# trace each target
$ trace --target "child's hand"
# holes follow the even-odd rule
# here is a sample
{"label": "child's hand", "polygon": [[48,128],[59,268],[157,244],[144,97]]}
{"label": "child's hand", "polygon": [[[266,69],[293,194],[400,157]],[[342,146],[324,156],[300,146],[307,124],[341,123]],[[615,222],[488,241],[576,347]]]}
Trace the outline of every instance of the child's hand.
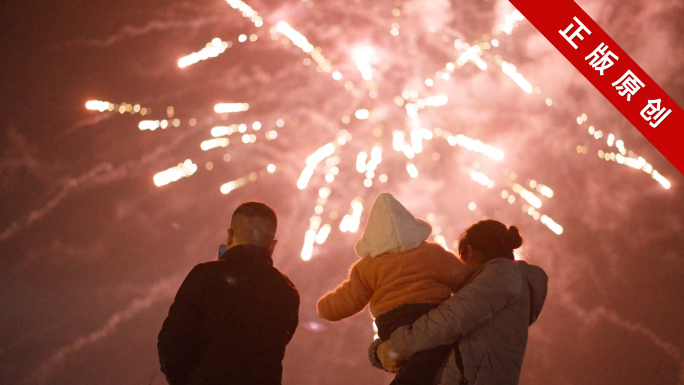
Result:
{"label": "child's hand", "polygon": [[392,351],[390,342],[389,340],[380,344],[377,350],[377,356],[380,361],[385,369],[390,372],[394,373],[398,373],[402,369],[405,364],[405,362],[398,361],[395,359],[396,353]]}

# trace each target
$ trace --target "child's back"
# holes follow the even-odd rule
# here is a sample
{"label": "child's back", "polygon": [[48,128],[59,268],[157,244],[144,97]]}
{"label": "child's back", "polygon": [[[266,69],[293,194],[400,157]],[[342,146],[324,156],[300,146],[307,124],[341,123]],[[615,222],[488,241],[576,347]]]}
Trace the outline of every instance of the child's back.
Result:
{"label": "child's back", "polygon": [[318,312],[321,317],[330,321],[337,321],[354,315],[362,310],[370,301],[370,311],[374,318],[407,304],[420,303],[439,304],[450,297],[452,293],[461,288],[470,272],[453,254],[445,250],[439,245],[422,241],[418,247],[410,250],[394,253],[388,253],[374,257],[364,257],[352,266],[349,278],[334,291],[321,298],[318,303]]}
{"label": "child's back", "polygon": [[[436,244],[425,241],[432,231],[430,224],[415,218],[390,194],[384,193],[379,195],[372,207],[362,239],[356,244],[355,249],[361,260],[354,264],[346,281],[318,301],[317,309],[320,316],[328,321],[337,321],[359,313],[370,301],[370,311],[376,321],[381,339],[387,339],[397,327],[409,324],[448,298],[462,287],[471,270],[452,254]],[[417,377],[429,375],[441,365],[451,347],[447,347],[427,354],[417,355],[409,361],[395,383],[419,383],[414,380],[400,381],[401,377]],[[429,363],[433,364],[426,372],[420,369]],[[427,384],[431,378],[423,378]]]}

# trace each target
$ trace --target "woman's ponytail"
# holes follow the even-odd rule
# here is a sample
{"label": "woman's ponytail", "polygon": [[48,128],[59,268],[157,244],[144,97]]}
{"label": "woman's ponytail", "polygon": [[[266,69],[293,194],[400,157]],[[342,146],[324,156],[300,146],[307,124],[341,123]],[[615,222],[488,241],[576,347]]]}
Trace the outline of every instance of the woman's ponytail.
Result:
{"label": "woman's ponytail", "polygon": [[518,248],[522,245],[523,240],[519,233],[518,228],[514,226],[510,226],[506,231],[506,244],[508,248],[509,246],[512,251]]}

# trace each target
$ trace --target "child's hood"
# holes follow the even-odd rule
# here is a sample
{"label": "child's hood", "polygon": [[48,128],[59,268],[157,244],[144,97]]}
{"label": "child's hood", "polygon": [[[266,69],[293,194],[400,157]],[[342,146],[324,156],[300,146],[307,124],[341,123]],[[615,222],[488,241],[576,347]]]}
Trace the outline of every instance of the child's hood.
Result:
{"label": "child's hood", "polygon": [[376,199],[369,214],[368,220],[361,239],[355,244],[355,251],[359,257],[373,257],[390,252],[394,253],[410,250],[419,246],[428,238],[432,231],[431,225],[414,217],[410,212],[389,193],[381,193]]}

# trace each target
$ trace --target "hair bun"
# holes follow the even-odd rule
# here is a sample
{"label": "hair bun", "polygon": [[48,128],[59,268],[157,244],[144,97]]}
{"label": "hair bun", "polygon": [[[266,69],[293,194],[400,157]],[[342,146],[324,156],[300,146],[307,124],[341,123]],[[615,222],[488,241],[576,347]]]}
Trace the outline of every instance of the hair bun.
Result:
{"label": "hair bun", "polygon": [[518,228],[514,226],[510,226],[506,231],[507,245],[512,249],[510,250],[514,250],[522,246],[522,237],[520,236]]}

